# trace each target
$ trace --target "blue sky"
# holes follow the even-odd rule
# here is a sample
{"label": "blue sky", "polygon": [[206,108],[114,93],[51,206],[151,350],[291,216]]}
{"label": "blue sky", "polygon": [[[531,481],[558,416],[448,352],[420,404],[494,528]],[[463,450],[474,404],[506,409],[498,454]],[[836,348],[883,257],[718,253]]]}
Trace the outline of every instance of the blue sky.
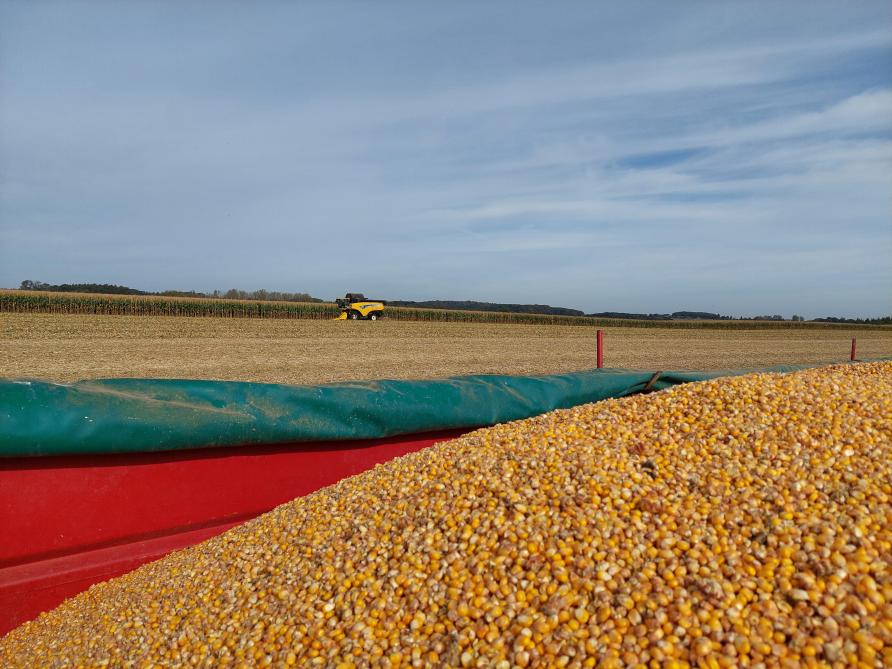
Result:
{"label": "blue sky", "polygon": [[877,316],[892,313],[892,8],[890,3],[378,3],[0,2],[0,286],[15,287],[23,280],[118,283],[150,290],[231,288],[306,291],[327,299],[351,290],[390,299],[461,299],[546,303],[595,311],[703,310],[734,314]]}

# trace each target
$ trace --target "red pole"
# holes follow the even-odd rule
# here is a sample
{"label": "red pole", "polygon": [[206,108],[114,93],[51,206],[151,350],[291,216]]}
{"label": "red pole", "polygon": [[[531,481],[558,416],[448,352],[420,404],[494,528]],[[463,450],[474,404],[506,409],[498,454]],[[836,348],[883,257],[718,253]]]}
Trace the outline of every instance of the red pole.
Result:
{"label": "red pole", "polygon": [[856,359],[856,338],[852,338],[851,351],[851,358],[850,356],[851,361],[855,361]]}
{"label": "red pole", "polygon": [[597,368],[603,368],[603,331],[599,329],[597,332]]}

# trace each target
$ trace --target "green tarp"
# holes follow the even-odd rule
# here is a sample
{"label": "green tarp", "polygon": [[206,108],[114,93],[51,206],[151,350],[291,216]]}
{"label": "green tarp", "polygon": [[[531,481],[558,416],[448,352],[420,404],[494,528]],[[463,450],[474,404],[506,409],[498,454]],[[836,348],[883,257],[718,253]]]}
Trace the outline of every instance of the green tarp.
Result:
{"label": "green tarp", "polygon": [[[654,371],[591,370],[558,375],[529,377],[484,375],[421,381],[389,380],[305,386],[195,380],[118,379],[84,381],[68,384],[20,380],[0,380],[0,457],[157,451],[241,445],[382,438],[396,435],[485,426],[528,417],[556,409],[640,392],[653,377]],[[743,372],[662,372],[653,389]],[[788,371],[799,367],[776,367],[771,371]]]}

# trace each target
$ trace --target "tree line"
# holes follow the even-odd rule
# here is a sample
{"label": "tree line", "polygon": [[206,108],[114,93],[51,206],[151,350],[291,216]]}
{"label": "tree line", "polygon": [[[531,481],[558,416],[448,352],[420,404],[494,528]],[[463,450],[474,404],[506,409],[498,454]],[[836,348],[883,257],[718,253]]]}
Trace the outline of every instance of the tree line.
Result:
{"label": "tree line", "polygon": [[834,317],[826,317],[811,319],[815,322],[840,323],[845,324],[859,324],[882,325],[892,325],[892,316],[884,316],[886,317],[864,319],[860,318],[855,319]]}
{"label": "tree line", "polygon": [[208,293],[192,291],[169,290],[157,292],[150,292],[113,284],[80,283],[76,284],[50,284],[39,281],[25,280],[20,283],[20,290],[39,291],[127,295],[224,299],[241,300],[270,301],[301,302],[315,302],[320,303],[324,300],[311,296],[307,293],[299,292],[268,291],[264,289],[253,291],[247,291],[236,289],[230,289],[224,292],[218,290]]}

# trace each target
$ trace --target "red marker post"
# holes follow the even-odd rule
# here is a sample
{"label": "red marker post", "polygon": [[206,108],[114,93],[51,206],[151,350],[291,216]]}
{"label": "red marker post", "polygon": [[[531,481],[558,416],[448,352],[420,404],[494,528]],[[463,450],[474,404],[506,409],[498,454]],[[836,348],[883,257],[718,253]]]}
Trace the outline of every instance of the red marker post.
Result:
{"label": "red marker post", "polygon": [[599,329],[597,332],[597,368],[599,369],[603,367],[603,331]]}
{"label": "red marker post", "polygon": [[852,338],[851,349],[851,355],[850,360],[855,362],[856,358],[856,338]]}

